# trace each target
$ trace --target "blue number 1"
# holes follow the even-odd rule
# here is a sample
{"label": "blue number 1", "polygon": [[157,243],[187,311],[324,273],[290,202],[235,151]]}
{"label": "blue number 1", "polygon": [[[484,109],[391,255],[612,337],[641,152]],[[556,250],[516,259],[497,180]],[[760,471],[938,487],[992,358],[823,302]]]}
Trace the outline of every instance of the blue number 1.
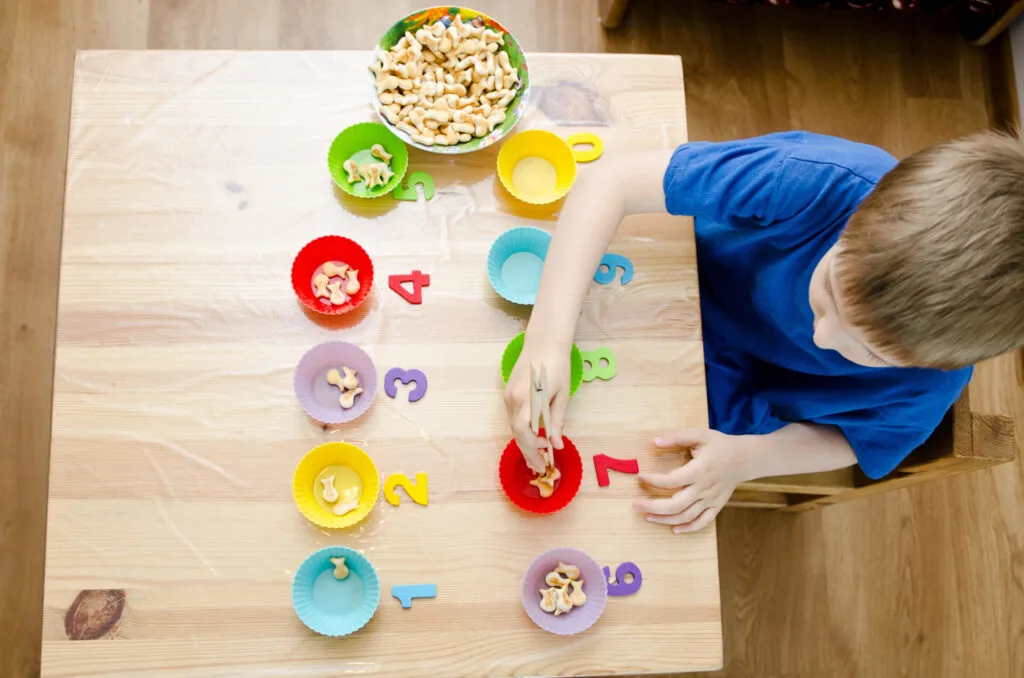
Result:
{"label": "blue number 1", "polygon": [[394,585],[392,588],[392,595],[399,600],[403,608],[410,608],[414,598],[435,598],[437,594],[437,589],[435,584],[417,584],[413,585]]}

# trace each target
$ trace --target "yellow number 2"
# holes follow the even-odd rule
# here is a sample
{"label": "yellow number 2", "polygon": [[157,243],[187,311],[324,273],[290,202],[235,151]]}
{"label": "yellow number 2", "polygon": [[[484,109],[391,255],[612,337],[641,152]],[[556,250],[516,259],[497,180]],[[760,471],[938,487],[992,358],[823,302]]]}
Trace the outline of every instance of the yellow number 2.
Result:
{"label": "yellow number 2", "polygon": [[384,496],[389,503],[396,506],[400,505],[400,498],[395,491],[396,485],[404,488],[409,497],[416,503],[424,506],[428,505],[428,477],[426,473],[417,473],[415,483],[410,480],[404,473],[396,473],[387,477],[384,484]]}

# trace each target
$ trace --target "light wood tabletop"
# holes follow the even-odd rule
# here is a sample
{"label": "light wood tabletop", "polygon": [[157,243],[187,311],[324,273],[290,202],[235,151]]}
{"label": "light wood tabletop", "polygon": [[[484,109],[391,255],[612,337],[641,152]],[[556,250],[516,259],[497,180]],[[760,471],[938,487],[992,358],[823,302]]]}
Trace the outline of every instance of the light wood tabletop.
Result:
{"label": "light wood tabletop", "polygon": [[[521,513],[498,486],[497,461],[510,435],[501,396],[500,357],[505,344],[525,326],[528,310],[501,301],[486,281],[487,248],[503,230],[520,224],[553,229],[558,207],[528,208],[510,199],[495,178],[496,147],[452,158],[411,150],[410,169],[430,172],[438,188],[431,201],[356,200],[335,189],[326,168],[327,147],[344,126],[370,118],[365,52],[79,52],[76,63],[61,266],[46,560],[43,672],[45,676],[185,675],[196,676],[319,675],[441,676],[584,675],[711,670],[723,663],[715,528],[682,537],[648,524],[629,505],[642,491],[633,476],[613,473],[609,487],[598,487],[591,457],[599,453],[640,460],[641,469],[669,468],[678,458],[655,455],[649,440],[667,427],[707,425],[693,228],[687,219],[643,217],[627,219],[611,247],[636,266],[632,283],[593,286],[576,337],[584,351],[607,345],[617,357],[617,376],[583,384],[569,408],[567,432],[584,457],[584,478],[579,494],[565,510],[545,518]],[[686,139],[682,68],[678,57],[530,54],[532,105],[520,128],[595,132],[604,140],[606,163],[621,149],[671,148]],[[291,474],[307,450],[330,439],[351,441],[370,453],[383,477],[396,472],[429,474],[430,505],[378,503],[369,517],[354,528],[331,533],[308,524],[291,500]],[[557,545],[579,547],[605,566],[633,560],[643,572],[643,586],[634,596],[612,597],[596,626],[574,637],[551,636],[530,622],[519,599],[523,572],[535,556]],[[390,367],[419,368],[430,380],[426,396],[416,404],[379,394],[363,418],[327,431],[305,416],[292,390],[293,369],[305,350],[333,338],[357,343],[373,357],[380,376]],[[363,552],[379,572],[383,596],[367,627],[343,639],[318,636],[298,621],[290,602],[292,575],[306,556],[325,545],[346,545]],[[351,237],[373,256],[377,283],[367,302],[339,325],[318,324],[298,303],[288,281],[292,259],[305,243],[327,233]],[[387,276],[414,269],[432,276],[421,306],[410,305],[387,288]],[[404,610],[390,594],[391,585],[436,582],[438,595]]]}

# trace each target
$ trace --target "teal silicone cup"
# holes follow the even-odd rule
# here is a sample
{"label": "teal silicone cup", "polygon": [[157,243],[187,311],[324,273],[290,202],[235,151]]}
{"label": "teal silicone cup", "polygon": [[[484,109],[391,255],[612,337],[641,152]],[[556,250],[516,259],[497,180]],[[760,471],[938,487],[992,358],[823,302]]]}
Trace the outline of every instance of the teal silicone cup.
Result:
{"label": "teal silicone cup", "polygon": [[[357,631],[367,624],[374,615],[380,601],[380,583],[376,570],[368,560],[358,552],[346,547],[330,546],[314,552],[301,565],[293,578],[292,593],[293,606],[299,619],[312,630],[322,635],[335,637],[348,635]],[[345,563],[351,572],[343,581],[334,578],[334,566],[329,560],[333,557],[346,557]]]}
{"label": "teal silicone cup", "polygon": [[510,229],[501,234],[493,243],[489,251],[487,261],[488,277],[493,288],[500,296],[513,303],[523,305],[532,305],[535,301],[543,267],[552,235],[542,229],[524,226]]}

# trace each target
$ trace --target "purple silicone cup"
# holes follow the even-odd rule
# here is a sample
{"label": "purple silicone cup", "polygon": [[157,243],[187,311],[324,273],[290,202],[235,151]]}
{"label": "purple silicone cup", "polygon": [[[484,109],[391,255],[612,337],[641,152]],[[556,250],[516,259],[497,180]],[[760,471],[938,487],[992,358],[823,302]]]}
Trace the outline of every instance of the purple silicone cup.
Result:
{"label": "purple silicone cup", "polygon": [[[376,395],[377,387],[377,376],[374,364],[368,353],[351,343],[337,341],[319,344],[308,351],[300,360],[294,373],[294,387],[296,395],[303,408],[311,417],[324,424],[344,424],[357,418],[367,411]],[[338,388],[326,382],[326,373],[333,368],[341,370],[344,365],[356,371],[363,393],[356,397],[354,406],[347,410],[342,409],[339,403],[341,392]]]}
{"label": "purple silicone cup", "polygon": [[[542,629],[558,635],[571,635],[580,633],[591,627],[603,613],[607,600],[607,583],[600,565],[584,552],[573,548],[562,547],[543,552],[527,567],[522,586],[522,603],[529,618]],[[585,604],[557,617],[540,609],[540,590],[547,588],[544,580],[547,574],[556,568],[560,561],[580,567],[583,590],[587,597]]]}

